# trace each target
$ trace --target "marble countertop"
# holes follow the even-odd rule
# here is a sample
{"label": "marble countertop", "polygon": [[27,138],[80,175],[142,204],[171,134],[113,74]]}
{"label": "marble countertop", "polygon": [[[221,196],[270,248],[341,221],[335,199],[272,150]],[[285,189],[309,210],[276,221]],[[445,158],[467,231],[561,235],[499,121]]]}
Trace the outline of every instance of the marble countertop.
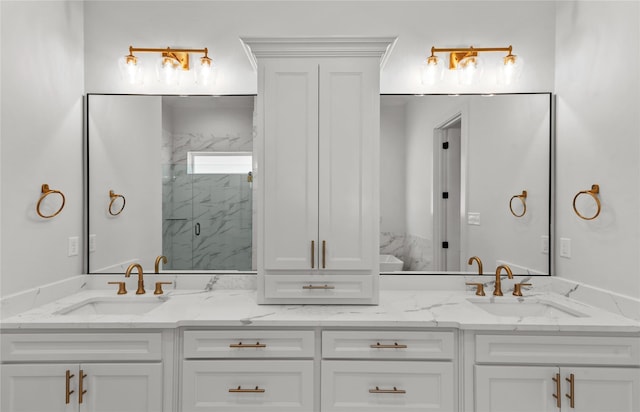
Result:
{"label": "marble countertop", "polygon": [[[471,290],[380,290],[380,302],[378,306],[334,305],[257,305],[256,289],[220,289],[206,288],[197,290],[181,289],[171,290],[162,295],[155,296],[151,293],[137,296],[133,293],[118,297],[112,289],[84,290],[4,319],[0,325],[3,331],[30,329],[155,329],[185,327],[297,327],[438,328],[457,328],[467,330],[640,333],[640,322],[581,302],[556,293],[527,291],[525,298],[516,298],[507,293],[502,297],[485,296],[477,298]],[[56,313],[87,300],[103,298],[128,300],[145,299],[164,303],[146,313],[138,315],[124,314],[99,315],[95,314],[60,314]],[[561,305],[584,316],[514,316],[500,316],[491,314],[474,304],[473,300],[497,304],[522,300],[526,302],[543,301]]]}

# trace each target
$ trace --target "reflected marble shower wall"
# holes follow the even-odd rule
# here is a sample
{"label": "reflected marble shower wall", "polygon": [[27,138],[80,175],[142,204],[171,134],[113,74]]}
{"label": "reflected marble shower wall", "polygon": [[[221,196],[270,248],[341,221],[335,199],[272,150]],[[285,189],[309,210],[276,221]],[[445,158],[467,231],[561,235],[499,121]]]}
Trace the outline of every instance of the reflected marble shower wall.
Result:
{"label": "reflected marble shower wall", "polygon": [[433,270],[433,249],[431,240],[416,236],[403,233],[389,232],[381,232],[380,239],[380,254],[386,254],[395,256],[404,262],[403,270],[408,271],[418,271]]}
{"label": "reflected marble shower wall", "polygon": [[197,151],[236,152],[241,151],[252,152],[252,136],[227,135],[219,137],[208,134],[194,133],[176,134],[169,139],[163,139],[170,148],[172,164],[163,165],[163,253],[167,256],[169,261],[165,268],[175,270],[252,270],[253,246],[252,212],[253,208],[252,184],[248,182],[246,175],[217,175],[209,174],[195,175],[187,174],[187,151]]}

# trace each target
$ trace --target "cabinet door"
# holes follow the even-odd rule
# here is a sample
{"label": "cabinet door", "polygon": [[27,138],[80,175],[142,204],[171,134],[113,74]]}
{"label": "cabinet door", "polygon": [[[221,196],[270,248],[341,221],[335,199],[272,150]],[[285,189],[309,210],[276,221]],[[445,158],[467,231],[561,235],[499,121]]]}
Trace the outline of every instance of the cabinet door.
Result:
{"label": "cabinet door", "polygon": [[561,373],[566,394],[570,395],[571,385],[565,380],[573,374],[574,404],[573,409],[568,398],[563,398],[563,410],[569,410],[579,412],[635,412],[640,411],[640,369],[582,367],[572,367],[570,368],[561,368]]}
{"label": "cabinet door", "polygon": [[82,389],[87,391],[83,396],[83,401],[80,405],[80,412],[157,412],[162,411],[162,367],[161,363],[145,364],[127,364],[115,363],[113,364],[83,364],[78,371],[78,377],[81,371],[85,376],[82,380]]}
{"label": "cabinet door", "polygon": [[74,391],[69,397],[69,403],[66,403],[66,396],[67,386],[66,371],[77,375],[78,364],[13,364],[11,365],[0,365],[2,378],[0,410],[4,412],[66,412],[77,411],[78,405],[77,390],[75,377],[69,380],[69,391]]}
{"label": "cabinet door", "polygon": [[263,61],[264,91],[264,145],[265,161],[263,166],[264,186],[262,190],[264,201],[264,264],[266,270],[300,270],[317,268],[317,252],[312,263],[312,244],[317,251],[318,211],[318,63],[313,61],[302,59],[291,60],[285,59]]}
{"label": "cabinet door", "polygon": [[[557,400],[552,396],[555,394],[563,398],[563,393],[557,394],[556,383],[552,380],[559,372],[558,367],[531,366],[481,366],[475,365],[475,412],[558,412]],[[566,399],[561,399],[563,407]]]}
{"label": "cabinet door", "polygon": [[320,155],[319,236],[321,261],[327,270],[372,270],[374,265],[373,256],[378,249],[379,225],[377,217],[379,213],[378,185],[379,175],[379,58],[358,58],[340,59],[321,59],[320,68],[320,94],[319,147]]}

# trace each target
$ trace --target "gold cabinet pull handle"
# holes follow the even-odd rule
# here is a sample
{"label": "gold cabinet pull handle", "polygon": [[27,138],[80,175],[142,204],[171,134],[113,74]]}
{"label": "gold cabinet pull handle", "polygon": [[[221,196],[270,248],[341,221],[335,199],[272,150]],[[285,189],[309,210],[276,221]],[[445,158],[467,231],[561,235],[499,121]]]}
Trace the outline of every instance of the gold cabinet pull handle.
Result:
{"label": "gold cabinet pull handle", "polygon": [[306,285],[302,286],[302,289],[323,289],[327,290],[331,289],[335,289],[335,286],[326,285],[313,285],[309,284],[311,285]]}
{"label": "gold cabinet pull handle", "polygon": [[395,341],[393,345],[389,344],[380,344],[378,341],[376,344],[372,344],[371,343],[370,348],[382,349],[386,348],[399,349],[406,349],[408,346],[405,344],[399,344]]}
{"label": "gold cabinet pull handle", "polygon": [[84,378],[88,376],[84,373],[82,369],[79,372],[79,390],[78,394],[79,398],[79,404],[83,404],[83,396],[87,391],[88,390],[84,389],[83,390]]}
{"label": "gold cabinet pull handle", "polygon": [[75,375],[70,372],[70,370],[66,370],[66,379],[65,386],[66,384],[65,393],[65,400],[66,404],[70,404],[70,395],[76,391],[70,389],[70,381]]}
{"label": "gold cabinet pull handle", "polygon": [[253,389],[245,389],[241,388],[241,386],[236,387],[238,388],[232,388],[227,391],[230,393],[263,393],[267,390],[260,388],[257,386]]}
{"label": "gold cabinet pull handle", "polygon": [[258,340],[255,344],[244,344],[241,342],[236,343],[238,344],[230,344],[229,347],[232,348],[264,348],[268,345],[265,344],[261,344]]}
{"label": "gold cabinet pull handle", "polygon": [[314,269],[315,267],[315,242],[313,239],[311,242],[311,268]]}
{"label": "gold cabinet pull handle", "polygon": [[560,375],[558,372],[552,379],[555,383],[556,387],[556,391],[553,395],[553,396],[556,400],[556,404],[559,409],[561,408],[561,382]]}
{"label": "gold cabinet pull handle", "polygon": [[571,408],[575,408],[575,391],[574,393],[575,379],[574,374],[570,374],[569,378],[565,378],[566,381],[569,382],[569,394],[565,394],[565,395],[570,401],[570,406]]}
{"label": "gold cabinet pull handle", "polygon": [[325,269],[326,267],[326,240],[323,240],[322,243],[322,268]]}
{"label": "gold cabinet pull handle", "polygon": [[375,389],[369,389],[369,393],[393,394],[406,394],[406,390],[398,389],[394,386],[393,389],[380,389],[380,388],[376,386]]}

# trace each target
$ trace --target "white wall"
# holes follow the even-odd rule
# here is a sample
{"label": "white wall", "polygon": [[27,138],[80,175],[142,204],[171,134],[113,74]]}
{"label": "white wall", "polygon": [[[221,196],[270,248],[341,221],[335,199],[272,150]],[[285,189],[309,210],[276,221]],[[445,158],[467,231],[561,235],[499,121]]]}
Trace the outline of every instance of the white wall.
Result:
{"label": "white wall", "polygon": [[[640,299],[640,162],[639,158],[640,114],[640,2],[626,2],[602,1],[598,2],[558,2],[556,27],[557,35],[556,49],[557,137],[557,151],[556,238],[571,238],[571,259],[557,257],[556,270],[560,277],[583,282]],[[578,191],[589,189],[592,184],[599,184],[602,213],[595,221],[583,221],[573,213],[572,199]]]}
{"label": "white wall", "polygon": [[[339,1],[201,1],[189,2],[167,1],[138,1],[118,2],[97,0],[85,3],[86,86],[87,92],[203,93],[202,89],[185,84],[178,88],[163,87],[156,82],[154,73],[149,73],[144,86],[130,86],[121,80],[117,67],[117,60],[128,53],[128,47],[208,47],[217,67],[218,75],[216,86],[204,92],[220,94],[256,94],[257,75],[253,70],[239,40],[241,36],[391,35],[398,36],[398,41],[381,75],[381,93],[395,93],[501,91],[549,91],[553,89],[554,47],[554,3],[544,1]],[[493,86],[495,72],[489,66],[485,72],[488,80],[472,88],[449,84],[426,89],[419,82],[420,67],[433,47],[503,47],[509,45],[528,62],[520,82],[510,88]],[[141,60],[155,61],[155,55],[137,54]],[[500,53],[486,57],[500,59]]]}
{"label": "white wall", "polygon": [[406,185],[405,166],[406,162],[405,143],[405,114],[404,105],[382,106],[380,121],[380,152],[382,158],[380,164],[380,231],[404,234],[406,229]]}
{"label": "white wall", "polygon": [[[71,236],[83,237],[82,229],[83,203],[82,170],[83,125],[82,116],[83,74],[83,2],[17,1],[1,1],[0,5],[1,15],[0,37],[2,54],[1,79],[1,179],[2,207],[0,211],[2,255],[0,271],[1,289],[0,294],[3,296],[82,273],[82,254],[67,258],[67,239]],[[46,220],[37,216],[35,208],[43,182],[49,184],[52,189],[62,190],[66,197],[66,207],[56,218]]]}

